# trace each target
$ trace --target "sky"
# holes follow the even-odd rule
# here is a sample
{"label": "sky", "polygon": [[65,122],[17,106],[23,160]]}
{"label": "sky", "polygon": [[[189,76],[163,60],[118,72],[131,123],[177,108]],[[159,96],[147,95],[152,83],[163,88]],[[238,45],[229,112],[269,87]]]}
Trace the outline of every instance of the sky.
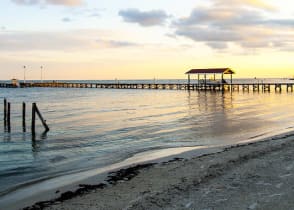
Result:
{"label": "sky", "polygon": [[185,72],[193,68],[216,68],[229,67],[236,71],[235,77],[243,78],[264,77],[280,77],[285,78],[294,76],[294,4],[293,0],[167,0],[71,0],[0,0],[0,80],[16,78],[23,79],[25,73],[27,80],[37,80],[41,78],[41,69],[43,79],[53,80],[74,79],[80,80],[85,79],[103,80],[124,79],[181,79],[186,77]]}

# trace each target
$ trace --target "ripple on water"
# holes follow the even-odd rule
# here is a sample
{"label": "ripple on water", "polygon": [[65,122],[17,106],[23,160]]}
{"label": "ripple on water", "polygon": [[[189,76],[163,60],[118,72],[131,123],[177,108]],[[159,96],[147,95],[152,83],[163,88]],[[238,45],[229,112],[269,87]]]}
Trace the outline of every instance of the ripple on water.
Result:
{"label": "ripple on water", "polygon": [[[219,145],[232,144],[242,140],[254,139],[286,128],[290,130],[294,128],[294,115],[289,110],[293,105],[294,99],[293,94],[286,93],[278,94],[231,93],[189,92],[184,91],[128,90],[75,89],[33,88],[31,89],[14,89],[1,91],[0,97],[9,99],[12,104],[12,133],[7,133],[2,129],[0,133],[0,183],[3,190],[11,189],[22,183],[29,183],[33,180],[40,180],[70,172],[109,165],[123,160],[139,152],[163,148],[186,147],[204,145]],[[37,120],[37,129],[36,140],[32,141],[29,118],[30,114],[29,108],[27,115],[27,133],[22,133],[21,110],[22,100],[29,104],[36,101],[50,128],[50,132],[44,135],[41,123]],[[0,111],[4,105],[0,103]]]}

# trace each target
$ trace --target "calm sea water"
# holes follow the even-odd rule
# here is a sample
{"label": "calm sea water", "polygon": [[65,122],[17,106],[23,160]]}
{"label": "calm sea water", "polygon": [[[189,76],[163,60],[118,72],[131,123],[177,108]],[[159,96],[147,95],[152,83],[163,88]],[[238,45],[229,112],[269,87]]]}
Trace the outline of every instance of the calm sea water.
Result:
{"label": "calm sea water", "polygon": [[[0,99],[7,98],[11,103],[11,133],[5,132],[3,120],[3,102],[0,103],[0,195],[5,194],[25,185],[70,173],[106,166],[126,159],[137,153],[150,150],[179,147],[194,146],[228,145],[243,140],[251,139],[294,129],[294,113],[292,109],[294,102],[294,93],[277,93],[227,92],[223,94],[219,92],[193,92],[170,90],[136,90],[92,89],[25,88],[27,89],[0,89]],[[31,103],[36,102],[50,128],[50,132],[46,134],[42,133],[44,129],[38,120],[36,141],[32,141],[32,137],[30,133]],[[27,132],[23,132],[21,118],[21,105],[24,100],[27,104]]]}

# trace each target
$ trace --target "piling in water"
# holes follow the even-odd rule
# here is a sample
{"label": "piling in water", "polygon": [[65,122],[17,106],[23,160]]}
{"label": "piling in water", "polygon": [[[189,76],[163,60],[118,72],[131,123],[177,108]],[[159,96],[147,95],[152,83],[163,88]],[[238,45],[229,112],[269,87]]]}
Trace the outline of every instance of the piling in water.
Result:
{"label": "piling in water", "polygon": [[37,114],[43,125],[45,129],[45,132],[48,132],[50,130],[46,122],[42,116],[35,102],[34,104],[33,102],[32,107],[32,123],[31,125],[32,135],[35,135],[35,128],[36,114]]}
{"label": "piling in water", "polygon": [[23,132],[26,132],[26,106],[25,102],[23,102],[22,107],[22,120]]}
{"label": "piling in water", "polygon": [[8,105],[7,116],[7,124],[8,132],[12,131],[11,130],[10,115],[11,111],[10,113],[11,105],[10,107],[10,102],[8,102],[7,105]]}
{"label": "piling in water", "polygon": [[7,120],[7,101],[5,97],[4,99],[4,122],[8,121]]}
{"label": "piling in water", "polygon": [[32,114],[31,129],[32,135],[35,135],[35,122],[36,110],[35,112],[36,107],[36,103],[33,103],[32,106]]}

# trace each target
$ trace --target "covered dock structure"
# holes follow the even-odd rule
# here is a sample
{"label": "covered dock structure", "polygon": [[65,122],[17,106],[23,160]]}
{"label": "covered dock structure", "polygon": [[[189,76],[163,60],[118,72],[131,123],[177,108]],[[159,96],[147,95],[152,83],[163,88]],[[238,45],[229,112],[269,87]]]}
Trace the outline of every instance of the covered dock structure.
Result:
{"label": "covered dock structure", "polygon": [[[236,72],[229,68],[209,68],[205,69],[192,69],[185,73],[188,75],[188,89],[190,89],[191,81],[191,75],[197,75],[197,85],[199,89],[204,89],[219,88],[223,89],[224,85],[228,85],[232,86],[232,75]],[[224,75],[228,75],[226,74],[230,75],[230,83],[226,82],[226,80],[224,80]]]}

